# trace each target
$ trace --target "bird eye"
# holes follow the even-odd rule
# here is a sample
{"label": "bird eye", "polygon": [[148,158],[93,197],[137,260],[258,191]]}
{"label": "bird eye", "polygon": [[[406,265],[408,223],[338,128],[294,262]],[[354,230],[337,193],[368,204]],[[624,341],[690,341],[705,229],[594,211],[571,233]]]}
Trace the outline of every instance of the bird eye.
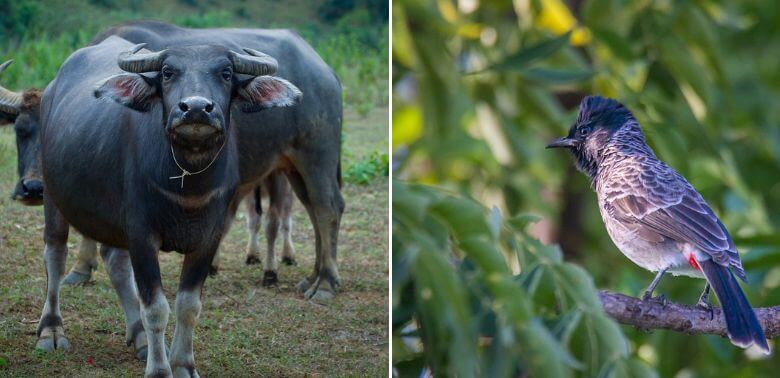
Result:
{"label": "bird eye", "polygon": [[583,136],[587,136],[591,131],[591,127],[589,126],[584,127],[580,128],[580,134]]}
{"label": "bird eye", "polygon": [[167,67],[163,67],[162,71],[162,75],[164,80],[170,80],[174,73],[173,70]]}
{"label": "bird eye", "polygon": [[226,69],[222,71],[222,78],[226,81],[231,81],[233,74],[231,70],[230,69]]}

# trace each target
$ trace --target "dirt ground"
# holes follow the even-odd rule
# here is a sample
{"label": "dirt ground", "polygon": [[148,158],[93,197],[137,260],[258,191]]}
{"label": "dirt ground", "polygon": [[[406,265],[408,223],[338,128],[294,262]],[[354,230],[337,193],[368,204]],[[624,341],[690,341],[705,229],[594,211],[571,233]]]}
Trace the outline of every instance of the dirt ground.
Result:
{"label": "dirt ground", "polygon": [[[278,287],[269,289],[261,287],[262,267],[244,265],[245,249],[248,238],[243,210],[222,245],[221,270],[217,276],[206,281],[202,313],[194,337],[196,366],[201,376],[237,377],[244,376],[388,376],[388,178],[378,178],[365,187],[346,183],[343,192],[347,207],[343,217],[339,245],[339,258],[342,287],[337,299],[328,306],[317,305],[304,300],[295,290],[294,285],[314,268],[314,234],[303,207],[295,200],[293,236],[298,266],[280,266]],[[133,357],[132,349],[124,344],[124,317],[101,261],[92,281],[84,286],[62,288],[61,297],[66,334],[73,346],[69,352],[44,353],[34,350],[37,323],[42,307],[46,280],[42,257],[43,207],[25,207],[11,200],[10,194],[16,181],[16,149],[12,127],[0,127],[0,283],[0,376],[140,376],[145,365]],[[366,119],[347,113],[345,125],[344,169],[373,150],[387,151],[388,110],[377,108]],[[165,289],[172,311],[182,256],[175,253],[161,253],[161,265]],[[80,238],[75,232],[70,232],[68,269],[73,265]],[[171,313],[166,340],[171,341],[175,317]],[[266,250],[261,236],[261,254]]]}

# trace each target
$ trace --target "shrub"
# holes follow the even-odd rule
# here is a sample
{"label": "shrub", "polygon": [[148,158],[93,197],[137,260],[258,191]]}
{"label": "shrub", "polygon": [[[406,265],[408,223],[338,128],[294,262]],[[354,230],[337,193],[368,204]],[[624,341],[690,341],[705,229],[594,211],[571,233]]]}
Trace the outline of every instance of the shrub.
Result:
{"label": "shrub", "polygon": [[344,174],[344,181],[360,185],[368,185],[375,177],[387,177],[389,174],[389,159],[387,153],[381,153],[374,151],[366,157],[348,167]]}

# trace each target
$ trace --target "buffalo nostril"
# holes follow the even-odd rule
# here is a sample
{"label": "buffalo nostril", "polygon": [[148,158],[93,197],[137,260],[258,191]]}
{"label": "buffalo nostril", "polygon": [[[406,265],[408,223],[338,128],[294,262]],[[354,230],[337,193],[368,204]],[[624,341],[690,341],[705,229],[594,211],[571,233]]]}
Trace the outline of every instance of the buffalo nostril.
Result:
{"label": "buffalo nostril", "polygon": [[189,106],[184,102],[180,102],[178,105],[181,110],[181,111],[186,112],[189,110]]}
{"label": "buffalo nostril", "polygon": [[210,102],[205,106],[205,110],[208,114],[209,113],[213,110],[214,106],[214,104]]}
{"label": "buffalo nostril", "polygon": [[26,180],[22,182],[22,186],[25,196],[30,197],[37,197],[43,195],[43,185],[41,181],[37,180]]}

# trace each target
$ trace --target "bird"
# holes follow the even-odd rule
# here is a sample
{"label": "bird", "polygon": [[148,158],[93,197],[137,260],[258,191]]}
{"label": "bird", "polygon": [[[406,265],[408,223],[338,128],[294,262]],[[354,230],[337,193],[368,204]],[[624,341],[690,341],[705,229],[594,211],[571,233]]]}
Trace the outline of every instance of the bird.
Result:
{"label": "bird", "polygon": [[746,276],[736,247],[728,231],[703,198],[683,176],[659,159],[648,145],[638,121],[626,107],[616,100],[599,96],[586,96],[581,103],[576,120],[566,136],[553,141],[545,148],[564,148],[570,152],[577,168],[588,177],[597,196],[600,213],[610,238],[620,251],[634,263],[647,270],[657,273],[644,294],[643,300],[649,300],[663,275],[668,272],[675,276],[683,275],[703,279],[707,282],[698,304],[712,311],[707,302],[710,289],[714,292],[722,306],[726,322],[727,334],[732,344],[744,348],[755,345],[767,355],[771,352],[761,325],[735,277],[746,283]]}

